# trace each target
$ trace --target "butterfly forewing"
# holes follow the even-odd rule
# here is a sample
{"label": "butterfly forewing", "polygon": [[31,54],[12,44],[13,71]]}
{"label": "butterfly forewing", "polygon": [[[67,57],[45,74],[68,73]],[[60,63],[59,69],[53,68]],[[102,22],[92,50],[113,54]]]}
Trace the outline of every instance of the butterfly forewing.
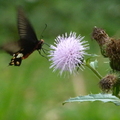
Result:
{"label": "butterfly forewing", "polygon": [[26,57],[26,54],[28,54],[32,52],[35,48],[36,44],[38,44],[38,40],[36,36],[35,32],[32,26],[27,18],[24,13],[22,9],[18,9],[18,31],[20,36],[20,40],[18,41],[20,42],[22,51]]}
{"label": "butterfly forewing", "polygon": [[18,30],[20,37],[21,40],[26,40],[27,41],[28,39],[29,42],[36,43],[38,41],[35,33],[34,30],[31,25],[29,21],[24,14],[25,13],[21,10],[23,9],[18,9]]}

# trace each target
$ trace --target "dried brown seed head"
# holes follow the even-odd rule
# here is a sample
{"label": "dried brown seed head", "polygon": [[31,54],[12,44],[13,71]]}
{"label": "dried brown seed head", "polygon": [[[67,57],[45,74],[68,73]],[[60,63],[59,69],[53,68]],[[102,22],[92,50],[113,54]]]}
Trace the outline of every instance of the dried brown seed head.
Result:
{"label": "dried brown seed head", "polygon": [[92,38],[96,40],[100,46],[101,46],[108,42],[109,40],[109,36],[108,35],[103,29],[99,28],[98,28],[95,26],[92,33]]}
{"label": "dried brown seed head", "polygon": [[109,92],[117,82],[118,78],[117,75],[113,74],[111,74],[106,76],[99,82],[100,89],[101,88],[103,91],[108,92]]}

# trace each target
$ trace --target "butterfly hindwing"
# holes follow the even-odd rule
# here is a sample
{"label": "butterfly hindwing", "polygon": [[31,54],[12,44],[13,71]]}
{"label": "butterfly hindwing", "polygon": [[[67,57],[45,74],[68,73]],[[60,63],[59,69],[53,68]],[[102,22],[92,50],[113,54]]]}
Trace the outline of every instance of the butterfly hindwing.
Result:
{"label": "butterfly hindwing", "polygon": [[9,54],[12,55],[21,49],[20,44],[18,41],[12,41],[10,42],[3,44],[5,45],[0,46],[0,49],[5,51]]}

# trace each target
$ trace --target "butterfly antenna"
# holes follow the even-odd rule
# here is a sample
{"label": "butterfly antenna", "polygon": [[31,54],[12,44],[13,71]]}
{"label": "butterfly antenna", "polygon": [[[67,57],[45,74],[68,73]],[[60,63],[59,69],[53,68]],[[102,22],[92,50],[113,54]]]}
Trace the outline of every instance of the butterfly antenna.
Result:
{"label": "butterfly antenna", "polygon": [[45,24],[45,26],[41,34],[41,37],[39,38],[43,38],[43,36],[42,35],[47,27],[47,24]]}

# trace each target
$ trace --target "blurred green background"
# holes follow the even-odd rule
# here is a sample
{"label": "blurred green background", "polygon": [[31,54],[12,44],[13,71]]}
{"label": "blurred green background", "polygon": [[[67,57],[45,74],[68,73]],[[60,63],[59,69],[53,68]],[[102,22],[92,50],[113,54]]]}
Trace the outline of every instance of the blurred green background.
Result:
{"label": "blurred green background", "polygon": [[[59,76],[59,71],[53,73],[51,68],[49,70],[50,63],[46,59],[42,57],[35,51],[28,59],[24,60],[20,67],[8,67],[8,63],[10,62],[11,56],[3,52],[0,53],[0,120],[119,120],[120,115],[119,111],[120,107],[113,105],[115,104],[97,102],[73,103],[62,105],[63,101],[71,97],[75,97],[79,95],[84,95],[92,93],[97,93],[101,92],[98,85],[99,79],[87,68],[83,71],[79,71],[79,74],[68,76]],[[32,24],[39,39],[41,34],[41,33],[47,23],[47,28],[44,32],[43,36],[46,43],[53,44],[54,40],[57,36],[66,32],[74,31],[83,36],[85,36],[85,40],[89,41],[90,47],[89,53],[99,54],[100,56],[97,58],[99,62],[98,65],[98,70],[104,77],[108,72],[109,68],[108,64],[103,63],[109,61],[102,57],[100,53],[98,45],[95,41],[91,39],[91,34],[94,26],[96,26],[105,29],[109,35],[120,39],[120,0],[15,0],[0,0],[0,44],[2,45],[5,41],[18,40],[19,38],[17,30],[16,14],[17,14],[16,8],[19,5],[23,6],[25,12]]]}

